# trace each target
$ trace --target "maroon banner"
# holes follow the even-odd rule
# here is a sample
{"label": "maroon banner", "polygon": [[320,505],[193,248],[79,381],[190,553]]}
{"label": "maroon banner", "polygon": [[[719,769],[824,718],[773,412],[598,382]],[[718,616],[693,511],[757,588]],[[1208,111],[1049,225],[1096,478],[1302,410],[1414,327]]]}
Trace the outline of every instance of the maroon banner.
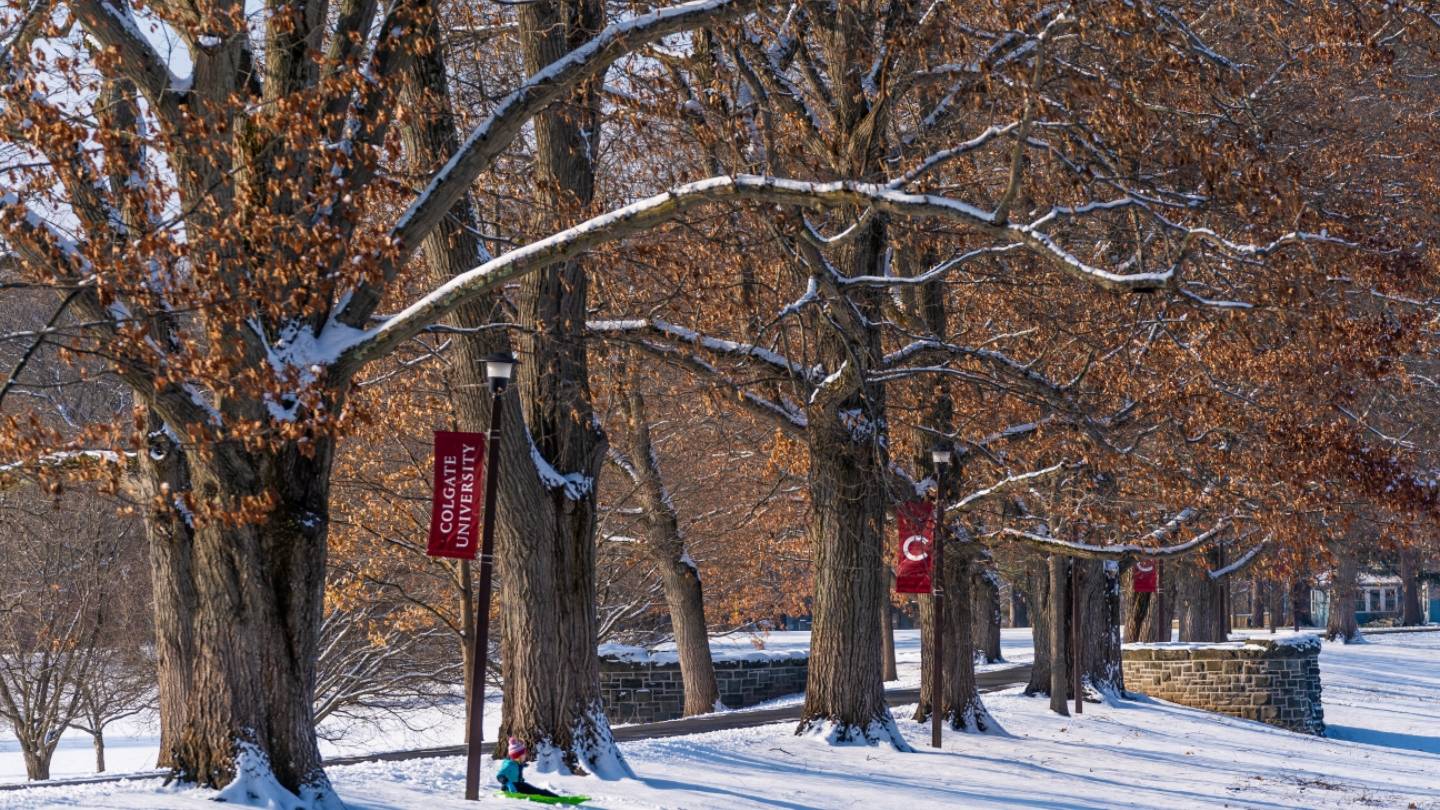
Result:
{"label": "maroon banner", "polygon": [[911,501],[899,505],[896,510],[900,544],[896,570],[896,592],[929,594],[932,590],[931,573],[932,566],[930,550],[934,534],[933,505],[930,501]]}
{"label": "maroon banner", "polygon": [[479,433],[437,431],[434,435],[434,484],[432,502],[432,514],[427,549],[429,556],[473,560],[477,557],[482,527],[483,484],[486,435]]}
{"label": "maroon banner", "polygon": [[1158,564],[1152,560],[1140,560],[1135,565],[1132,579],[1133,593],[1154,593],[1158,592],[1159,576]]}

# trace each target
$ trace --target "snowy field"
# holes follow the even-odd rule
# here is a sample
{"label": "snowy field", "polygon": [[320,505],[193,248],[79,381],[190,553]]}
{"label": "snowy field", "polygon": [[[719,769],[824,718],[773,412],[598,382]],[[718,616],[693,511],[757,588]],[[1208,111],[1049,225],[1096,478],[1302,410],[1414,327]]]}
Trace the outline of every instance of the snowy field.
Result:
{"label": "snowy field", "polygon": [[[400,717],[385,716],[368,723],[336,719],[322,727],[321,751],[326,756],[359,755],[382,751],[437,747],[458,744],[464,739],[464,720],[461,702]],[[141,717],[117,723],[106,732],[106,758],[109,772],[120,773],[153,769],[158,753],[158,725],[153,717]],[[776,632],[763,636],[739,634],[711,638],[712,655],[718,659],[791,656],[805,653],[809,646],[809,632]],[[94,775],[94,757],[89,736],[72,730],[63,735],[52,762],[51,775],[56,779]],[[920,639],[918,630],[903,630],[896,633],[897,668],[901,679],[888,685],[892,688],[916,688],[920,681]],[[25,781],[25,769],[17,744],[7,729],[0,725],[0,783]],[[1028,628],[1002,632],[1002,653],[1009,663],[1029,661],[1033,651]],[[486,739],[493,739],[500,715],[499,697],[492,688],[486,711]],[[800,695],[768,701],[762,707],[776,707],[803,702]],[[662,644],[655,657],[662,659],[669,650]],[[1008,666],[999,664],[978,667],[984,669]],[[6,798],[0,794],[0,807]]]}
{"label": "snowy field", "polygon": [[[943,753],[928,749],[928,729],[907,720],[905,708],[896,712],[901,730],[917,749],[912,755],[876,747],[829,747],[816,740],[794,737],[791,723],[623,745],[637,778],[612,782],[534,774],[532,780],[564,792],[589,794],[594,808],[769,808],[776,810],[819,808],[1243,808],[1440,808],[1440,633],[1373,635],[1367,645],[1325,646],[1321,660],[1328,739],[1319,739],[1150,700],[1088,706],[1080,719],[1049,715],[1044,700],[1023,698],[1016,689],[986,696],[987,706],[1006,731],[986,736],[948,735]],[[446,758],[398,763],[374,763],[328,769],[339,792],[351,808],[470,808],[478,805],[462,801],[463,759]],[[203,810],[211,792],[159,788],[155,780],[0,793],[0,808],[140,808]],[[433,729],[382,734],[367,744],[374,748],[454,741],[458,718],[436,718]],[[903,675],[914,676],[914,632],[896,639]],[[1022,661],[1029,653],[1024,631],[1006,633],[1006,657]],[[801,643],[800,634],[772,634],[766,646]],[[12,744],[0,756],[7,776],[18,770]],[[66,753],[84,772],[84,739]],[[521,807],[493,794],[478,804],[484,807]]]}

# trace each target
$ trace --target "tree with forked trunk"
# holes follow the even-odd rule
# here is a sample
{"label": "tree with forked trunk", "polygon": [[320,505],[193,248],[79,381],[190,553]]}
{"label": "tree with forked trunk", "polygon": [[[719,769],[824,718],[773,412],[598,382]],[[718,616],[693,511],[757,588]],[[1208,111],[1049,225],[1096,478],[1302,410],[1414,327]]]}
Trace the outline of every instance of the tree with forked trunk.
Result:
{"label": "tree with forked trunk", "polygon": [[619,409],[627,422],[626,452],[611,447],[610,459],[634,485],[642,505],[643,545],[647,554],[659,570],[679,659],[684,691],[683,713],[687,716],[712,712],[720,708],[720,696],[710,649],[702,586],[699,570],[686,548],[675,506],[661,473],[645,399],[633,369],[628,369],[620,375],[628,378],[619,396],[621,403]]}

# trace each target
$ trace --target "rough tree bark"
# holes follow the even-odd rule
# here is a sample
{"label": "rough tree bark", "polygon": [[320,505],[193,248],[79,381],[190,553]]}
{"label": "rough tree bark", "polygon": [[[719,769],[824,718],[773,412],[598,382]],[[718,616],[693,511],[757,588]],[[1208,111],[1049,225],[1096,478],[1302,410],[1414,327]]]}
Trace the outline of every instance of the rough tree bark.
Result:
{"label": "rough tree bark", "polygon": [[[945,610],[946,634],[943,666],[944,688],[943,701],[945,722],[955,731],[982,732],[997,730],[998,726],[983,705],[976,684],[973,628],[976,622],[973,592],[980,552],[967,537],[952,537],[946,549]],[[922,669],[921,695],[914,717],[917,722],[928,721],[934,700],[931,670],[925,665]],[[930,661],[928,640],[933,638],[934,612],[933,598],[921,596],[922,661]]]}
{"label": "rough tree bark", "polygon": [[1303,626],[1314,626],[1313,618],[1311,614],[1309,597],[1310,589],[1310,583],[1306,577],[1302,576],[1295,579],[1291,584],[1289,591],[1289,611],[1291,623],[1297,628]]}
{"label": "rough tree bark", "polygon": [[1049,557],[1048,563],[1049,585],[1048,589],[1049,627],[1049,681],[1048,688],[1051,710],[1063,716],[1069,716],[1067,701],[1071,679],[1068,666],[1069,652],[1068,640],[1070,635],[1069,618],[1071,612],[1068,608],[1070,601],[1068,558],[1057,554]]}
{"label": "rough tree bark", "polygon": [[[877,290],[840,291],[827,283],[825,312],[808,311],[810,333],[818,335],[816,358],[835,375],[817,388],[807,409],[811,513],[809,529],[814,555],[814,620],[806,700],[797,733],[823,731],[834,742],[887,740],[902,751],[910,748],[898,732],[883,695],[883,643],[880,613],[887,600],[883,555],[889,469],[885,388],[867,377],[884,358],[877,325],[883,319],[884,296]],[[837,174],[872,180],[883,175],[889,104],[875,101],[866,88],[867,53],[883,61],[889,57],[874,53],[872,38],[882,19],[875,7],[857,5],[844,14],[819,16],[813,23],[831,88],[829,103],[833,135],[823,158]],[[832,264],[856,275],[888,272],[887,217],[873,216],[828,257],[803,237],[792,241],[814,278],[827,278]],[[792,236],[805,224],[791,221]]]}
{"label": "rough tree bark", "polygon": [[1422,585],[1419,575],[1420,562],[1418,552],[1412,549],[1404,549],[1400,555],[1400,575],[1402,582],[1402,611],[1401,622],[1402,626],[1418,626],[1425,624],[1424,611],[1420,593]]}
{"label": "rough tree bark", "polygon": [[1180,617],[1179,640],[1183,642],[1222,642],[1228,640],[1229,626],[1229,616],[1226,607],[1225,578],[1211,578],[1206,564],[1218,569],[1224,564],[1217,555],[1219,550],[1213,550],[1200,556],[1200,560],[1174,566],[1179,569]]}
{"label": "rough tree bark", "polygon": [[1030,626],[1029,610],[1025,595],[1021,588],[1012,583],[1009,593],[1008,605],[1009,611],[1009,627],[1021,628]]}
{"label": "rough tree bark", "polygon": [[1358,563],[1350,543],[1339,543],[1335,547],[1336,566],[1332,576],[1329,591],[1329,610],[1325,638],[1332,641],[1338,640],[1348,644],[1361,637],[1356,617],[1356,591],[1358,572]]}
{"label": "rough tree bark", "polygon": [[[501,576],[502,676],[506,686],[500,741],[511,735],[529,742],[536,751],[539,771],[590,772],[608,778],[631,775],[611,735],[600,698],[596,638],[594,563],[595,486],[605,454],[605,440],[593,416],[585,341],[588,281],[581,259],[551,266],[527,277],[519,286],[515,304],[521,327],[516,385],[525,436],[506,436],[508,474],[522,479],[502,492],[497,554]],[[593,160],[598,140],[598,95],[592,82],[534,119],[534,175],[545,210],[537,215],[536,230],[542,232],[579,220],[593,202],[595,176]],[[520,35],[525,69],[532,74],[575,50],[603,26],[604,6],[592,0],[544,0],[520,7]]]}
{"label": "rough tree bark", "polygon": [[627,381],[621,407],[628,426],[626,456],[612,455],[634,484],[643,509],[644,537],[642,548],[661,573],[662,586],[669,611],[680,664],[684,693],[683,713],[687,716],[715,711],[719,700],[719,691],[709,645],[701,579],[697,568],[687,552],[674,505],[664,484],[651,436],[646,404],[633,372]]}
{"label": "rough tree bark", "polygon": [[[815,560],[812,643],[805,705],[798,733],[822,732],[837,742],[886,740],[901,748],[908,747],[898,733],[883,696],[883,646],[880,614],[886,598],[882,556],[886,491],[874,485],[886,474],[883,452],[875,438],[853,421],[874,418],[863,400],[825,409],[829,419],[812,421],[806,435],[809,441],[811,514],[809,530]],[[842,411],[860,414],[852,418],[841,418]]]}
{"label": "rough tree bark", "polygon": [[1249,613],[1246,624],[1247,628],[1256,629],[1263,628],[1265,624],[1265,614],[1267,602],[1266,595],[1267,590],[1265,581],[1258,577],[1251,577],[1249,596]]}
{"label": "rough tree bark", "polygon": [[1142,640],[1152,643],[1172,641],[1174,612],[1177,601],[1177,578],[1171,573],[1174,563],[1157,563],[1160,567],[1160,580],[1159,587],[1152,600],[1150,613],[1141,629]]}
{"label": "rough tree bark", "polygon": [[1157,594],[1148,592],[1135,592],[1133,583],[1134,575],[1134,565],[1125,565],[1122,577],[1124,592],[1128,597],[1124,603],[1124,639],[1128,642],[1138,642],[1145,639],[1146,624],[1158,601]]}
{"label": "rough tree bark", "polygon": [[[261,454],[228,442],[214,446],[204,460],[186,455],[158,429],[151,433],[151,451],[142,458],[153,495],[147,529],[150,535],[162,725],[160,763],[187,780],[224,786],[239,772],[272,772],[274,779],[314,805],[332,798],[314,736],[312,702],[325,573],[329,475],[334,442],[317,436],[303,449],[291,443]],[[195,522],[164,494],[187,490],[160,486],[187,480],[208,501],[237,505],[248,499],[274,503],[262,519],[237,526],[215,521]]]}
{"label": "rough tree bark", "polygon": [[1121,657],[1121,597],[1118,565],[1112,562],[1097,560],[1075,560],[1073,564],[1080,566],[1081,616],[1080,648],[1072,653],[1080,655],[1083,683],[1102,696],[1124,697],[1125,693]]}
{"label": "rough tree bark", "polygon": [[[867,380],[866,374],[882,357],[878,334],[866,319],[846,318],[842,321],[814,316],[820,355],[826,367],[839,370],[829,386],[816,391],[808,411],[809,426],[806,433],[810,464],[809,484],[811,513],[808,527],[814,555],[814,584],[812,645],[805,704],[797,733],[824,731],[834,742],[885,740],[907,750],[883,697],[883,646],[881,614],[888,598],[883,557],[889,463],[885,439],[885,401],[883,387]],[[883,260],[886,237],[883,217],[875,217],[846,252],[845,261],[858,272],[875,272]],[[873,318],[877,303],[866,293],[856,303]]]}
{"label": "rough tree bark", "polygon": [[1036,556],[1027,564],[1025,580],[1026,598],[1033,623],[1032,635],[1033,655],[1030,678],[1025,691],[1026,695],[1049,695],[1051,683],[1051,657],[1050,631],[1052,615],[1048,559]]}
{"label": "rough tree bark", "polygon": [[1003,661],[1001,649],[1001,627],[1000,584],[993,565],[985,561],[977,561],[972,583],[974,594],[974,636],[976,653],[983,658],[984,663],[991,664]]}
{"label": "rough tree bark", "polygon": [[1270,633],[1276,633],[1279,625],[1284,623],[1286,619],[1284,606],[1286,601],[1283,584],[1278,580],[1271,579],[1267,584],[1266,592],[1267,600],[1267,627]]}

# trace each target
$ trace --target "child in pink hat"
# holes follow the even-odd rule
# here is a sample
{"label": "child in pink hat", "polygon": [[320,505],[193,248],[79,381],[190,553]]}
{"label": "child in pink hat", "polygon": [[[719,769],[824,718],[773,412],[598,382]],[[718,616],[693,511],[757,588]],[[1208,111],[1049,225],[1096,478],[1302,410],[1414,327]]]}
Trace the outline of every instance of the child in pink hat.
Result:
{"label": "child in pink hat", "polygon": [[524,762],[529,754],[526,744],[518,738],[510,737],[508,741],[507,758],[497,773],[497,778],[505,792],[518,794],[551,797],[559,797],[555,793],[529,784],[524,779]]}

